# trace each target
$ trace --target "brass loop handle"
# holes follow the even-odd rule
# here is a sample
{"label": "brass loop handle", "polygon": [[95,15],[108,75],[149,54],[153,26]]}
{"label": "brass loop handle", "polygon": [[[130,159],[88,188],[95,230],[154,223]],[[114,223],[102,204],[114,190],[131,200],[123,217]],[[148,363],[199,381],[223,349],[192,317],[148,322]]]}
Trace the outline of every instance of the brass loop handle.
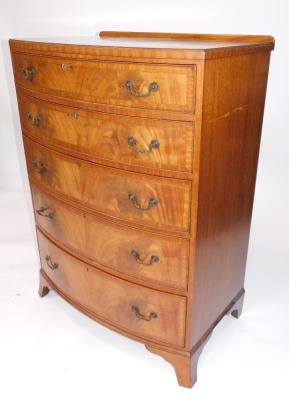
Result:
{"label": "brass loop handle", "polygon": [[48,208],[49,207],[43,208],[45,207],[39,207],[41,208],[35,211],[40,215],[40,216],[50,218],[48,219],[53,219],[53,215],[54,217],[53,213],[44,214],[46,213],[45,212]]}
{"label": "brass loop handle", "polygon": [[148,316],[140,313],[138,307],[133,305],[131,308],[135,315],[140,319],[148,322],[152,320],[150,319],[154,319],[158,317],[158,316],[155,312],[151,312]]}
{"label": "brass loop handle", "polygon": [[136,139],[133,137],[129,137],[128,140],[128,144],[133,147],[133,149],[136,153],[149,154],[151,153],[153,149],[155,149],[159,148],[160,145],[158,141],[156,140],[152,140],[149,145],[149,150],[138,148],[136,146]]}
{"label": "brass loop handle", "polygon": [[61,64],[61,68],[64,69],[68,68],[72,69],[73,68],[73,64]]}
{"label": "brass loop handle", "polygon": [[154,92],[158,91],[159,87],[158,83],[156,82],[154,82],[150,83],[147,93],[136,93],[134,90],[134,84],[132,81],[128,80],[127,82],[126,80],[126,86],[128,89],[131,95],[135,97],[140,97],[145,98],[149,96],[150,96],[151,93]]}
{"label": "brass loop handle", "polygon": [[34,68],[32,67],[30,67],[26,68],[22,66],[22,67],[19,68],[20,71],[22,75],[23,79],[30,81],[32,81],[35,74]]}
{"label": "brass loop handle", "polygon": [[58,265],[59,266],[57,263],[53,263],[50,256],[46,255],[45,258],[47,264],[49,268],[53,270],[58,269]]}
{"label": "brass loop handle", "polygon": [[150,199],[147,206],[138,205],[136,202],[136,195],[134,193],[130,193],[128,197],[129,197],[130,202],[132,203],[135,208],[146,211],[147,210],[151,208],[151,206],[156,205],[158,204],[158,200],[154,198]]}
{"label": "brass loop handle", "polygon": [[41,121],[41,118],[38,114],[36,117],[32,118],[32,114],[29,112],[26,113],[26,117],[27,119],[29,124],[33,126],[38,126]]}
{"label": "brass loop handle", "polygon": [[139,257],[139,253],[137,251],[133,250],[131,252],[132,257],[134,257],[137,262],[138,263],[147,266],[151,266],[154,262],[158,262],[159,260],[158,256],[152,255],[149,262],[146,262],[140,259]]}
{"label": "brass loop handle", "polygon": [[34,158],[31,162],[33,166],[35,172],[39,173],[40,175],[45,174],[43,173],[47,170],[46,169],[45,165],[41,164],[39,169],[38,166],[38,165],[36,160]]}

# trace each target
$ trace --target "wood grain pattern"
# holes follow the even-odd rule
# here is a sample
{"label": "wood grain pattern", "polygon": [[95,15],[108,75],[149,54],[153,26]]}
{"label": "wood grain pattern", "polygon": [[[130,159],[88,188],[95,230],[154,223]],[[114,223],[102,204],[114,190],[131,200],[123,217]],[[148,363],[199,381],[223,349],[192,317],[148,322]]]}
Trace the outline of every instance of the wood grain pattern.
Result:
{"label": "wood grain pattern", "polygon": [[200,153],[200,162],[198,216],[194,283],[193,288],[194,295],[191,327],[191,347],[212,326],[233,298],[243,289],[251,218],[264,105],[270,53],[258,54],[207,62],[204,76],[203,123]]}
{"label": "wood grain pattern", "polygon": [[[50,235],[68,248],[74,250],[91,261],[104,265],[113,272],[117,271],[128,277],[134,277],[143,281],[143,284],[156,283],[167,288],[178,288],[183,290],[187,289],[188,258],[189,244],[188,240],[180,239],[135,229],[122,225],[110,223],[104,219],[98,218],[93,215],[59,201],[38,188],[31,183],[32,192],[36,223]],[[152,255],[158,256],[159,260],[150,266],[140,265],[131,254],[132,250],[138,251],[141,260],[149,262]],[[43,213],[37,213],[40,209],[44,209]],[[52,219],[46,216],[52,213]]]}
{"label": "wood grain pattern", "polygon": [[[189,123],[160,121],[156,120],[144,120],[137,118],[121,117],[71,108],[43,102],[38,99],[18,94],[18,100],[22,129],[33,139],[48,146],[57,145],[59,150],[67,153],[72,149],[81,159],[90,156],[89,160],[102,163],[108,160],[126,165],[131,165],[150,168],[153,173],[158,174],[162,170],[191,172],[192,168],[193,124]],[[155,148],[148,154],[137,153],[128,142],[129,137],[136,138],[136,148],[148,151],[150,143],[156,139],[159,143],[159,148]],[[42,121],[36,126],[31,125],[27,117],[27,111],[31,114],[32,118],[40,117]]]}
{"label": "wood grain pattern", "polygon": [[187,40],[194,43],[195,47],[199,41],[206,48],[208,44],[216,42],[221,43],[226,41],[232,45],[236,42],[239,43],[251,43],[269,43],[274,44],[275,41],[273,37],[269,35],[243,35],[221,34],[208,34],[190,33],[148,32],[140,32],[118,31],[102,31],[99,33],[99,37],[119,38],[140,39],[138,38],[147,39],[161,39],[179,41],[183,41]]}
{"label": "wood grain pattern", "polygon": [[[198,60],[210,59],[235,56],[263,52],[270,52],[274,47],[274,37],[267,35],[224,35],[188,34],[190,40],[184,39],[185,34],[171,34],[162,38],[152,38],[148,37],[139,39],[135,32],[127,38],[121,37],[96,37],[52,38],[48,41],[42,40],[35,41],[15,40],[9,40],[10,48],[13,52],[24,52],[32,54],[49,55],[61,57],[77,57],[82,59],[105,60],[154,63],[158,62],[170,64],[191,64]],[[175,37],[172,41],[172,36]]]}
{"label": "wood grain pattern", "polygon": [[[186,298],[153,290],[124,281],[103,272],[82,262],[60,249],[46,238],[42,233],[37,231],[41,264],[44,271],[60,290],[76,302],[88,308],[91,312],[112,323],[133,333],[165,343],[183,347],[184,341]],[[133,305],[138,306],[142,314],[148,315],[152,312],[157,313],[157,318],[153,318],[149,321],[139,319],[132,310]],[[58,264],[57,269],[52,270],[47,264]],[[50,257],[48,261],[44,257]]]}
{"label": "wood grain pattern", "polygon": [[89,110],[103,113],[129,117],[146,119],[151,120],[150,119],[168,121],[194,122],[197,115],[181,112],[176,113],[172,111],[162,111],[142,108],[131,108],[123,106],[115,106],[108,104],[96,103],[64,97],[49,94],[42,92],[37,92],[34,90],[17,85],[17,92],[33,98],[37,97],[40,100],[58,105],[65,105],[76,110]]}
{"label": "wood grain pattern", "polygon": [[[157,65],[92,62],[73,59],[40,57],[28,55],[20,55],[15,53],[13,56],[14,74],[17,85],[37,91],[58,96],[110,105],[146,109],[194,113],[195,93],[195,66],[187,67]],[[134,92],[142,94],[147,94],[150,83],[157,82],[160,90],[151,93],[148,97],[133,97],[126,86],[128,79],[134,83]],[[31,81],[24,79],[20,71],[21,67],[34,69],[35,75]]]}
{"label": "wood grain pattern", "polygon": [[192,351],[181,354],[178,353],[165,351],[162,349],[150,346],[145,346],[149,351],[162,357],[174,367],[178,382],[179,385],[187,388],[191,388],[195,384],[197,380],[197,367],[199,358],[202,352],[204,347],[208,341],[212,333],[203,338],[198,344]]}
{"label": "wood grain pattern", "polygon": [[[170,179],[166,178],[150,177],[140,174],[130,173],[103,167],[51,151],[24,138],[27,166],[29,176],[48,189],[76,203],[81,204],[91,209],[107,215],[125,220],[150,226],[157,226],[168,229],[174,228],[174,230],[187,231],[189,226],[190,188],[190,182]],[[158,204],[145,211],[135,208],[129,198],[130,193],[136,194],[137,204],[147,207],[150,199],[154,198],[158,200]],[[45,165],[46,171],[42,174],[35,172],[31,160],[36,160],[38,167]]]}

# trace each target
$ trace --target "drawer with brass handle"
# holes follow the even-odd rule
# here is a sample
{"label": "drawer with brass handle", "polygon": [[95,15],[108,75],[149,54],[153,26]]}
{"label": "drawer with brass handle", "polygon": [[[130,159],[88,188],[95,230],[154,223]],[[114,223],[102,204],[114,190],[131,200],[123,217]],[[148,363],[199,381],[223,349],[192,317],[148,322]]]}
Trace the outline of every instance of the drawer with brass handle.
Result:
{"label": "drawer with brass handle", "polygon": [[195,107],[196,66],[167,66],[154,64],[128,63],[104,62],[64,59],[29,55],[13,53],[12,55],[16,84],[25,88],[50,95],[58,96],[90,102],[109,105],[135,108],[188,113],[193,115]]}
{"label": "drawer with brass handle", "polygon": [[139,118],[124,117],[96,112],[91,112],[79,109],[75,110],[68,107],[49,103],[32,98],[19,93],[18,99],[22,129],[25,135],[47,146],[55,146],[63,152],[74,152],[79,157],[103,163],[108,161],[121,164],[129,168],[129,166],[146,167],[151,169],[152,173],[159,173],[163,170],[174,171],[192,172],[192,154],[194,125],[191,123],[160,120],[143,120]]}
{"label": "drawer with brass handle", "polygon": [[57,288],[67,300],[73,299],[74,304],[85,308],[94,316],[118,328],[141,337],[154,340],[180,347],[184,347],[186,307],[186,297],[166,293],[134,284],[105,273],[81,261],[62,250],[48,239],[38,230],[37,234],[42,268]]}
{"label": "drawer with brass handle", "polygon": [[31,188],[36,222],[42,229],[60,243],[70,249],[93,262],[97,262],[107,268],[133,278],[149,283],[154,283],[162,286],[165,290],[171,288],[183,290],[187,289],[188,262],[189,252],[189,240],[148,232],[118,224],[109,222],[105,219],[99,218],[78,208],[72,207],[41,190],[31,182]]}
{"label": "drawer with brass handle", "polygon": [[191,181],[180,180],[168,178],[162,178],[105,167],[52,151],[29,140],[24,138],[28,175],[47,189],[75,203],[89,208],[102,214],[139,224],[167,230],[173,229],[180,232],[189,232],[190,205],[191,199]]}

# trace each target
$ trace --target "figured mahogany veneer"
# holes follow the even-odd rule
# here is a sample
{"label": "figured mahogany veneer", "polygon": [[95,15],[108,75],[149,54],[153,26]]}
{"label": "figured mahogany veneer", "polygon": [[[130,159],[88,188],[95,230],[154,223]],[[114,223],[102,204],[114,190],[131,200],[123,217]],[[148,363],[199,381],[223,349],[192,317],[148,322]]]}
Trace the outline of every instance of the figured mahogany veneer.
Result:
{"label": "figured mahogany veneer", "polygon": [[[111,273],[117,271],[123,274],[163,286],[163,289],[173,288],[187,290],[187,283],[189,252],[189,240],[157,234],[113,223],[77,208],[68,205],[48,194],[31,182],[31,188],[35,212],[36,223],[44,231],[63,245],[81,255],[91,262],[100,264],[112,270]],[[159,259],[150,265],[140,264],[132,254],[132,250],[139,253],[139,260],[149,264],[153,255]]]}
{"label": "figured mahogany veneer", "polygon": [[275,43],[271,36],[175,34],[116,32],[101,32],[100,37],[57,39],[31,41],[11,40],[10,44],[26,158],[34,209],[41,264],[39,294],[43,296],[53,289],[72,305],[96,321],[130,338],[144,343],[149,351],[161,356],[173,365],[180,385],[190,387],[196,382],[198,359],[214,328],[225,315],[240,316],[244,299],[244,279],[270,55]]}
{"label": "figured mahogany veneer", "polygon": [[[186,298],[150,289],[130,283],[103,272],[84,263],[61,250],[50,241],[46,240],[45,236],[38,230],[38,239],[42,268],[46,274],[63,294],[77,303],[86,308],[96,316],[106,320],[110,323],[137,335],[180,347],[184,346]],[[138,307],[140,313],[148,318],[152,312],[156,313],[157,317],[152,317],[150,322],[136,317],[132,309],[133,305]]]}
{"label": "figured mahogany veneer", "polygon": [[[165,178],[153,177],[104,167],[51,151],[25,138],[24,142],[28,172],[30,177],[55,193],[63,196],[72,201],[104,214],[130,221],[167,228],[172,228],[182,231],[189,231],[190,198],[191,182]],[[135,194],[136,198],[135,202],[129,199],[129,194]],[[151,199],[157,200],[157,204],[149,205]],[[140,206],[146,210],[143,210],[135,207]]]}
{"label": "figured mahogany veneer", "polygon": [[[39,57],[23,54],[14,56],[14,72],[16,84],[25,88],[53,95],[91,102],[120,106],[179,112],[194,113],[195,93],[195,66],[187,67],[139,64],[131,64],[79,61],[75,59],[66,59]],[[150,84],[156,82],[160,88],[147,97],[136,97],[132,96],[129,89],[126,85],[127,81],[131,81],[134,85],[133,92],[144,95],[148,93]],[[20,67],[28,68],[33,65],[35,74],[32,80],[23,79]]]}
{"label": "figured mahogany veneer", "polygon": [[[192,171],[193,123],[183,123],[178,121],[152,120],[144,120],[140,118],[123,117],[107,114],[86,111],[75,108],[53,104],[23,95],[19,90],[18,96],[21,124],[26,135],[33,140],[50,146],[59,151],[68,152],[78,157],[101,163],[110,162],[111,167],[121,162],[122,168],[126,166],[146,167],[150,169],[150,173],[163,174],[163,170],[168,170],[172,175],[174,171],[181,171],[188,174],[183,177],[188,178]],[[158,141],[158,147],[150,148],[151,142]],[[135,146],[131,145],[129,140],[135,138]],[[31,120],[27,114],[31,115]]]}

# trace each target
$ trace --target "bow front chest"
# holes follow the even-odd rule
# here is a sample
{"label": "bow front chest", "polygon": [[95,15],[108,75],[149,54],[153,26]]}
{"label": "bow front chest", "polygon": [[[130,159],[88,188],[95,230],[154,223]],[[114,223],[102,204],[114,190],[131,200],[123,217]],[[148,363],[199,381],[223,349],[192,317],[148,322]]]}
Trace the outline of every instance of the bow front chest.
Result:
{"label": "bow front chest", "polygon": [[99,37],[38,40],[10,40],[10,44],[23,138],[34,209],[41,265],[39,295],[44,296],[52,289],[75,307],[96,321],[117,332],[145,344],[148,350],[161,356],[173,365],[180,385],[190,387],[195,383],[198,357],[217,323],[227,314],[240,316],[244,295],[243,285],[270,55],[275,43],[271,36],[251,36],[102,32]]}

